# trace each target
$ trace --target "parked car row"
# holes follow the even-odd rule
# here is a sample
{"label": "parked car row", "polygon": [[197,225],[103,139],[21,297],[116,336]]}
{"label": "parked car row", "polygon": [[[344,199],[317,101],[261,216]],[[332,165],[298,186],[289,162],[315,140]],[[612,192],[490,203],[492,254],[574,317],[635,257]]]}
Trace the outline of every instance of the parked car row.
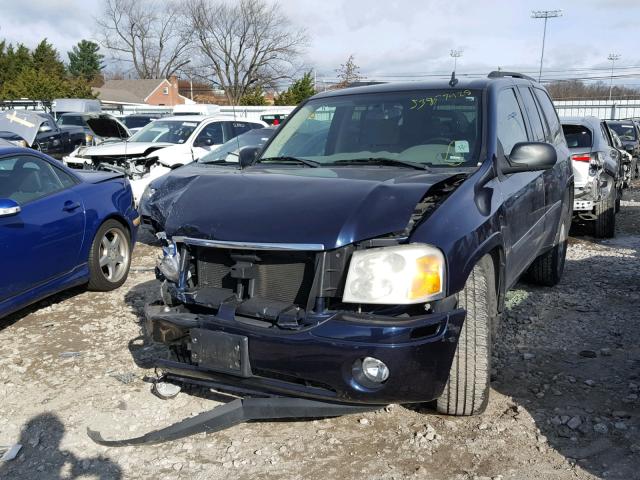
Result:
{"label": "parked car row", "polygon": [[152,121],[124,142],[106,143],[96,146],[78,148],[63,160],[66,165],[75,168],[115,171],[123,173],[130,179],[136,204],[150,181],[178,167],[195,161],[216,147],[244,132],[267,126],[262,122],[253,122],[237,121],[225,116],[201,116],[193,115],[166,117]]}
{"label": "parked car row", "polygon": [[[164,248],[156,269],[162,300],[146,306],[145,337],[169,350],[151,359],[167,382],[199,384],[237,393],[292,397],[335,404],[368,406],[435,401],[438,412],[454,415],[479,414],[488,406],[492,351],[507,291],[521,278],[551,287],[562,279],[572,218],[594,221],[599,237],[614,234],[614,212],[625,183],[623,152],[628,148],[615,142],[617,126],[592,117],[560,120],[545,87],[527,76],[508,72],[493,72],[483,79],[373,85],[320,93],[302,103],[280,126],[267,128],[263,122],[241,122],[221,116],[175,116],[153,120],[125,142],[78,148],[60,166],[38,151],[0,147],[0,252],[20,260],[20,248],[37,252],[19,283],[0,292],[0,315],[61,288],[82,283],[104,291],[124,282],[139,219],[134,198],[138,200],[143,221],[156,230]],[[0,272],[14,277],[17,266]],[[30,225],[17,233],[16,225]]]}
{"label": "parked car row", "polygon": [[[595,237],[608,238],[615,236],[615,218],[620,206],[623,190],[629,186],[631,179],[638,177],[637,165],[640,154],[640,124],[632,120],[626,121],[608,121],[589,116],[586,117],[562,118],[563,129],[566,140],[571,152],[571,157],[575,180],[574,203],[573,210],[576,218],[593,224],[593,229]],[[623,133],[625,140],[618,136]]]}

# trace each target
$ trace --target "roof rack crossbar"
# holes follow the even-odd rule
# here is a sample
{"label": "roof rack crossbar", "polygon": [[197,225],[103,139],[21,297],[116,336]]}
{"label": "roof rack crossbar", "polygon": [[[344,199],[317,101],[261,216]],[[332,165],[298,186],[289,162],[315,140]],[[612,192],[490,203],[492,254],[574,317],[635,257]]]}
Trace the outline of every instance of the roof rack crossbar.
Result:
{"label": "roof rack crossbar", "polygon": [[517,72],[499,71],[493,71],[488,74],[488,78],[499,78],[508,77],[524,79],[536,82],[534,78]]}

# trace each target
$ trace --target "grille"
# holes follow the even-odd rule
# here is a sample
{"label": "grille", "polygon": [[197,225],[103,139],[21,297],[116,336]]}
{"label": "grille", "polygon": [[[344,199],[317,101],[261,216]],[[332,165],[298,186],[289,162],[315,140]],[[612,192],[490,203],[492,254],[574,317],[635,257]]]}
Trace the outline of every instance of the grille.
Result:
{"label": "grille", "polygon": [[196,255],[197,281],[199,287],[227,288],[236,291],[237,287],[237,279],[231,277],[231,269],[235,262],[231,255],[252,255],[258,258],[255,262],[257,271],[253,283],[254,296],[272,300],[292,303],[305,308],[314,275],[314,254],[303,252],[262,252],[208,248],[197,248]]}

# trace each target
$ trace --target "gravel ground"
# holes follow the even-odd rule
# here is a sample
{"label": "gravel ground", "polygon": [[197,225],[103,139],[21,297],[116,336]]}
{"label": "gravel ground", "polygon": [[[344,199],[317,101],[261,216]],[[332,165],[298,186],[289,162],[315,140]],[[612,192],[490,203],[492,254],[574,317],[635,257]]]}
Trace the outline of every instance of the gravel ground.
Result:
{"label": "gravel ground", "polygon": [[420,478],[431,479],[640,479],[640,313],[640,188],[626,191],[615,240],[596,241],[581,227],[573,228],[564,280],[556,288],[540,288],[521,283],[508,295],[508,311],[504,316],[494,353],[493,392],[487,413],[474,418],[447,418],[425,409],[393,405],[377,412],[331,419],[244,424],[216,434],[196,436],[156,446],[107,448],[95,445],[86,437],[86,427],[102,431],[107,438],[134,436],[212,408],[215,399],[181,393],[176,399],[163,401],[153,396],[143,378],[154,373],[144,367],[149,352],[140,339],[141,307],[158,296],[152,269],[158,249],[152,244],[138,243],[128,281],[119,291],[101,294],[77,290],[56,296],[0,321],[0,445],[23,444],[18,458],[0,465],[0,479],[125,478],[147,479],[166,478],[381,479]]}

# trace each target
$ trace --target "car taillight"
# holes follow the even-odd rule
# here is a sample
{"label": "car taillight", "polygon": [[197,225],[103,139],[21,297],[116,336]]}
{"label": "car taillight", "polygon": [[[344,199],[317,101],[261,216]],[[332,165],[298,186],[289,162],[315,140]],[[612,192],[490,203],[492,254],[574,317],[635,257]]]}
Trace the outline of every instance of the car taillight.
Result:
{"label": "car taillight", "polygon": [[573,154],[571,157],[572,160],[577,161],[586,162],[590,162],[591,160],[591,155],[589,154]]}

